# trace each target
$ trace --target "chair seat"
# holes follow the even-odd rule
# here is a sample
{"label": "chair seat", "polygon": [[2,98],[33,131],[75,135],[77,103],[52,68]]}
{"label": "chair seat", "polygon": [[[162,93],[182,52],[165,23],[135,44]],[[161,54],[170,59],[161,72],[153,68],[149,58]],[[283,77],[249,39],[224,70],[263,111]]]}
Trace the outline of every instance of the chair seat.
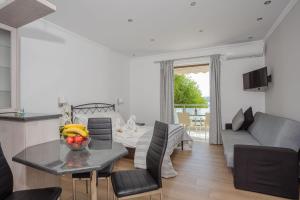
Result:
{"label": "chair seat", "polygon": [[138,170],[122,171],[112,173],[111,178],[113,188],[115,193],[118,198],[131,195],[138,194],[151,191],[158,189],[159,189],[159,186],[149,173],[147,170],[141,169],[136,169]]}
{"label": "chair seat", "polygon": [[[98,171],[97,172],[97,176],[98,178],[105,177],[109,177],[111,175],[113,167],[113,163],[103,169]],[[90,178],[90,173],[88,172],[86,173],[82,173],[72,174],[72,178],[76,178],[81,179],[86,178]]]}
{"label": "chair seat", "polygon": [[13,192],[10,196],[9,196],[4,200],[57,200],[59,197],[62,191],[61,188],[51,187],[53,188],[36,189],[20,191]]}

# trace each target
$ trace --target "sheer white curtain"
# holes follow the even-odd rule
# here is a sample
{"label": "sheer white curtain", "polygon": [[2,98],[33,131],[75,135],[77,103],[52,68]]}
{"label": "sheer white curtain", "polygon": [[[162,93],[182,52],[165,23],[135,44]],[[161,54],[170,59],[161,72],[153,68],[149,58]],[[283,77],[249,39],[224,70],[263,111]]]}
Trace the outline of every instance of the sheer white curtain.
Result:
{"label": "sheer white curtain", "polygon": [[166,61],[161,61],[160,64],[160,116],[160,120],[166,123],[174,123],[174,75],[173,77],[174,71],[174,61],[170,60]]}
{"label": "sheer white curtain", "polygon": [[221,105],[220,86],[220,82],[221,66],[220,55],[213,55],[209,58],[211,59],[210,64],[210,111],[211,115],[210,124],[210,128],[209,135],[210,133],[209,140],[210,144],[222,144],[221,132],[222,128],[221,115]]}

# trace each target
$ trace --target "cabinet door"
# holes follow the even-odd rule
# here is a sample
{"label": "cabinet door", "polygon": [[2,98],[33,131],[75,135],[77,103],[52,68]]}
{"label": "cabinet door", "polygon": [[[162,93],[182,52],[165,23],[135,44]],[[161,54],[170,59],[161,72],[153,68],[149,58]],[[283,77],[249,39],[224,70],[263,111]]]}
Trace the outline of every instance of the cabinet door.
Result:
{"label": "cabinet door", "polygon": [[0,23],[0,112],[7,111],[12,111],[16,109],[17,101],[17,56],[16,58],[17,53],[16,44],[16,29],[7,26]]}

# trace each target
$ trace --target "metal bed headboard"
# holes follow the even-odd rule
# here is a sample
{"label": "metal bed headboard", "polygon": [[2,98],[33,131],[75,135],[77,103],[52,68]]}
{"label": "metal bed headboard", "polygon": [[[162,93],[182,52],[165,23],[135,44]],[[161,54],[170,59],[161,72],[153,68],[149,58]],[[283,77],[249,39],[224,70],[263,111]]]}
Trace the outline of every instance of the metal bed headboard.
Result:
{"label": "metal bed headboard", "polygon": [[71,105],[71,120],[73,121],[74,114],[93,114],[97,112],[104,112],[115,111],[115,104],[101,103],[89,103],[87,104],[83,104],[75,106]]}

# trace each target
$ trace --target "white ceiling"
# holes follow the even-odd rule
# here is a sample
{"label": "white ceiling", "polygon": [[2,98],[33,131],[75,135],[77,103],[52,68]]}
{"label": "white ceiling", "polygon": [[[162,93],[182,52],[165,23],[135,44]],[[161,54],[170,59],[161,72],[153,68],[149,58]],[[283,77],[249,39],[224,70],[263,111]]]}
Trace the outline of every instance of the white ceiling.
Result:
{"label": "white ceiling", "polygon": [[[100,43],[125,54],[139,56],[156,54],[174,51],[230,44],[249,41],[248,37],[252,36],[254,40],[262,40],[277,18],[291,0],[273,0],[269,6],[264,5],[265,0],[87,0],[49,0],[57,6],[57,12],[45,18],[54,23],[90,39]],[[257,22],[257,17],[263,17],[262,22]],[[196,2],[196,6],[189,6],[194,1]],[[130,24],[127,19],[134,19]],[[156,40],[151,42],[151,37]],[[198,30],[203,30],[202,34]]]}

